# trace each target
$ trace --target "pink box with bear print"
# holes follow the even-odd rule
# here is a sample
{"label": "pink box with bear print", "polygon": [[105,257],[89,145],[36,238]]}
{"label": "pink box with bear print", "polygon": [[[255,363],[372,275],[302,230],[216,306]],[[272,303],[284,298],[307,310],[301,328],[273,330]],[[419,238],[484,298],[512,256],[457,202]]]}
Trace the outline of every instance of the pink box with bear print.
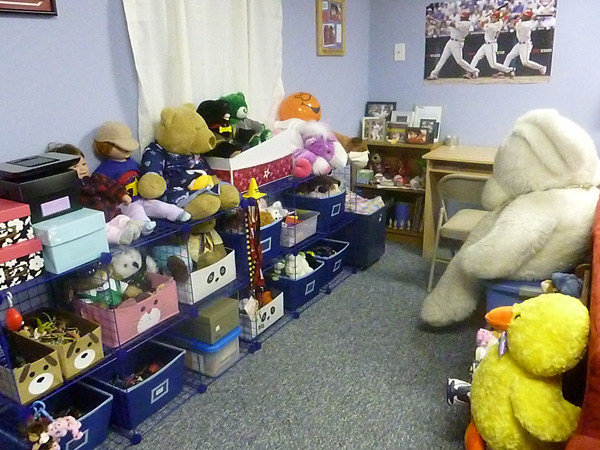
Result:
{"label": "pink box with bear print", "polygon": [[85,319],[98,323],[101,327],[103,343],[112,348],[118,347],[158,324],[179,313],[177,292],[175,282],[172,278],[158,274],[147,273],[152,283],[152,287],[155,291],[158,286],[163,285],[162,288],[146,299],[133,305],[112,309],[104,309],[92,303],[86,303],[80,300],[74,300],[74,306]]}
{"label": "pink box with bear print", "polygon": [[247,150],[232,158],[207,157],[206,161],[220,180],[232,184],[241,192],[247,191],[251,178],[255,178],[259,186],[290,176],[293,172],[293,153],[298,147],[293,138],[294,131],[288,129],[276,135],[272,138],[258,145]]}

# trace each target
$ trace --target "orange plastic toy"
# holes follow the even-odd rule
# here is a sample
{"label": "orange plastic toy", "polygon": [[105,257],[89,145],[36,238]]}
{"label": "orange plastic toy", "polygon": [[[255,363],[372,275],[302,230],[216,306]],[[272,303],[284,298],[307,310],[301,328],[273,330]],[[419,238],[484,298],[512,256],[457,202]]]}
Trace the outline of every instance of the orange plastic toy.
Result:
{"label": "orange plastic toy", "polygon": [[320,104],[316,98],[310,94],[305,92],[299,92],[291,95],[284,99],[279,108],[279,117],[281,121],[293,118],[297,118],[308,121],[309,120],[320,120],[321,116],[321,108]]}

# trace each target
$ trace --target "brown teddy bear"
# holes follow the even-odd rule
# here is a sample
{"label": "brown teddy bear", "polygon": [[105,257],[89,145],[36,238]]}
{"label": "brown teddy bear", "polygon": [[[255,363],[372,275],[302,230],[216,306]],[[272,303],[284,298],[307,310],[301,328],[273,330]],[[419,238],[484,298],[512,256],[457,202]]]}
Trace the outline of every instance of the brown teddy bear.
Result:
{"label": "brown teddy bear", "polygon": [[141,164],[143,175],[140,179],[138,189],[140,194],[146,198],[159,198],[163,201],[179,206],[189,213],[197,221],[215,214],[220,209],[229,209],[239,206],[240,194],[234,186],[218,181],[202,155],[214,148],[216,141],[214,135],[207,126],[205,121],[196,111],[194,105],[188,104],[181,107],[174,108],[168,107],[161,112],[161,120],[157,126],[156,140],[146,147]]}

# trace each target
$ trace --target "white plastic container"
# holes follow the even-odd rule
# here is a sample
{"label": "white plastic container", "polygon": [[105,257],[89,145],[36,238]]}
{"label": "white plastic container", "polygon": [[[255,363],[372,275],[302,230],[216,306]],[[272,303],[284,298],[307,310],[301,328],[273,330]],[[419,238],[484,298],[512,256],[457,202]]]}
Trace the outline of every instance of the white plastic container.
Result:
{"label": "white plastic container", "polygon": [[300,223],[290,227],[284,224],[281,233],[281,245],[289,248],[308,238],[316,233],[319,212],[306,210],[296,210]]}

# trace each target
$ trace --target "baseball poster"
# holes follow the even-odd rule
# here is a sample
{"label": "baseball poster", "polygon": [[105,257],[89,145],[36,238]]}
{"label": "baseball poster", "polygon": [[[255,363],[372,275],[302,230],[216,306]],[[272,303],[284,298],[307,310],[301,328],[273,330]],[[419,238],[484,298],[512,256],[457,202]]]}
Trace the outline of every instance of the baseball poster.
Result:
{"label": "baseball poster", "polygon": [[426,84],[455,83],[477,84],[486,83],[528,83],[547,82],[551,76],[554,35],[556,24],[557,0],[465,0],[459,1],[430,3],[426,8],[425,27],[425,51],[424,76]]}

